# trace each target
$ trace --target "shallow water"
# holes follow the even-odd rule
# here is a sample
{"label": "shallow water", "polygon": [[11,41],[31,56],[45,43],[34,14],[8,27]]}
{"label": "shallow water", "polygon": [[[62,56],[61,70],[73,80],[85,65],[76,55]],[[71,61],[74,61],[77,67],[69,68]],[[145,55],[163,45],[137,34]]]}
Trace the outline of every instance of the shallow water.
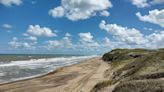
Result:
{"label": "shallow water", "polygon": [[60,57],[45,59],[34,59],[23,61],[17,61],[5,62],[1,62],[0,65],[0,83],[4,83],[18,80],[30,78],[46,74],[50,72],[55,70],[57,68],[70,65],[75,64],[90,58],[96,57],[95,55],[93,56],[76,56],[64,57]]}

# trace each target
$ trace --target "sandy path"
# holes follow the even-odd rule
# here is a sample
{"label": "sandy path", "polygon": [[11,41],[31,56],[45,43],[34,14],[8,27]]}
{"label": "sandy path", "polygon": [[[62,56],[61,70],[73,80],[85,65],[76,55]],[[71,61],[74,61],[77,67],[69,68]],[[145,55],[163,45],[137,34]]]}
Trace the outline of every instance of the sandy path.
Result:
{"label": "sandy path", "polygon": [[47,75],[40,77],[22,81],[20,81],[12,83],[0,85],[0,92],[89,92],[95,84],[96,84],[101,81],[106,80],[103,75],[104,71],[109,68],[108,64],[102,61],[98,58],[94,58],[82,63],[66,67],[58,69],[58,70],[51,73]]}

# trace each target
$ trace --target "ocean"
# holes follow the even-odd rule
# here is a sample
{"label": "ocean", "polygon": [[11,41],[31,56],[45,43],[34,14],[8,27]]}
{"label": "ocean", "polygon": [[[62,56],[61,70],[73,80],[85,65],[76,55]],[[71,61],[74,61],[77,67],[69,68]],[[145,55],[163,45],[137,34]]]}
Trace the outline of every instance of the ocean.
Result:
{"label": "ocean", "polygon": [[0,84],[5,83],[12,82],[14,81],[26,79],[36,77],[43,75],[44,75],[57,69],[58,68],[75,64],[79,63],[87,59],[94,58],[92,57],[97,57],[97,55],[86,56],[82,56],[78,55],[79,56],[73,55],[48,55],[30,54],[23,54],[25,55],[17,54],[9,55],[1,54],[0,57]]}

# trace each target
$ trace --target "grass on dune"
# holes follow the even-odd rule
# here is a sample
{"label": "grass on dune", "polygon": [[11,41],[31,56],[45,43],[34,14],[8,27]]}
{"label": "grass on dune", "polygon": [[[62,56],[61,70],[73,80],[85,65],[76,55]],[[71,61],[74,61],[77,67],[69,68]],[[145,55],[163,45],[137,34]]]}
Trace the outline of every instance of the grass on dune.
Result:
{"label": "grass on dune", "polygon": [[108,70],[104,73],[110,77],[112,77],[107,81],[106,81],[99,83],[93,88],[95,90],[92,92],[100,92],[97,90],[100,90],[108,86],[114,85],[115,83],[119,82],[119,85],[117,85],[113,92],[164,92],[164,80],[161,78],[164,78],[164,49],[151,50],[143,49],[116,49],[104,54],[102,58],[105,62],[109,62],[109,63],[112,67],[113,72],[112,76],[109,75],[111,71],[109,70]]}

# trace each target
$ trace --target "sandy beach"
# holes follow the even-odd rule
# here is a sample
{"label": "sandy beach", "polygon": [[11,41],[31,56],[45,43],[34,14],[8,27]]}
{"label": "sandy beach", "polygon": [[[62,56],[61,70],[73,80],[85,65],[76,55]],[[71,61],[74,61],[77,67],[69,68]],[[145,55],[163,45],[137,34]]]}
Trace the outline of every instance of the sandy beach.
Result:
{"label": "sandy beach", "polygon": [[102,81],[107,80],[103,75],[104,75],[104,71],[108,69],[109,67],[107,63],[102,61],[100,58],[93,58],[88,60],[87,60],[84,62],[78,64],[65,67],[57,69],[55,71],[43,76],[35,78],[19,81],[10,83],[2,84],[0,86],[0,92],[90,92],[90,91],[97,83]]}

